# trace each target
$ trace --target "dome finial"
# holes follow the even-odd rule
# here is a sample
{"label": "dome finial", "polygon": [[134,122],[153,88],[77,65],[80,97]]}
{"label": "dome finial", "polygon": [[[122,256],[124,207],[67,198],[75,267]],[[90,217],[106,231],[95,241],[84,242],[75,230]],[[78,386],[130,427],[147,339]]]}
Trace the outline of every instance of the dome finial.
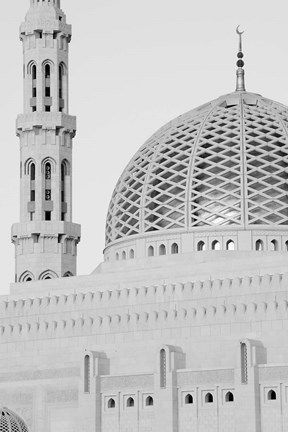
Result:
{"label": "dome finial", "polygon": [[239,36],[239,50],[237,55],[238,59],[236,64],[238,68],[236,74],[237,78],[236,83],[236,91],[246,91],[245,86],[245,80],[244,78],[245,72],[243,68],[244,66],[242,47],[242,35],[245,31],[240,32],[239,29],[240,25],[238,25],[236,29],[236,32]]}

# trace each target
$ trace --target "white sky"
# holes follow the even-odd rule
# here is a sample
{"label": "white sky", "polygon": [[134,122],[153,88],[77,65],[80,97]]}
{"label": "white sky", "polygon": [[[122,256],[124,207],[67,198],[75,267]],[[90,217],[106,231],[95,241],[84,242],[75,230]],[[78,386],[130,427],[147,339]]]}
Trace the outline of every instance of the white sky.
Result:
{"label": "white sky", "polygon": [[[234,30],[239,23],[245,31],[244,46],[247,90],[261,94],[288,105],[288,0],[238,0],[98,0],[61,0],[68,22],[73,25],[73,35],[70,47],[70,114],[77,115],[78,129],[74,144],[74,222],[82,223],[82,239],[78,251],[78,274],[87,274],[92,272],[102,259],[106,213],[113,189],[126,164],[144,141],[166,122],[188,110],[235,89],[235,66],[238,41]],[[15,134],[15,121],[17,114],[22,112],[22,48],[18,36],[18,28],[29,7],[29,0],[11,0],[1,5],[0,26],[0,95],[2,168],[0,174],[1,220],[0,227],[1,293],[7,293],[14,278],[14,248],[10,242],[10,225],[19,221],[19,144]]]}

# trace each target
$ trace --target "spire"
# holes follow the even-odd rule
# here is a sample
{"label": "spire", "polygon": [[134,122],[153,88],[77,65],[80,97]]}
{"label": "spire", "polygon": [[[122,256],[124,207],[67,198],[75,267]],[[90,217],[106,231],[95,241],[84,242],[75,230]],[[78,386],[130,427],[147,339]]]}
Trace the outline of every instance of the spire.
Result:
{"label": "spire", "polygon": [[242,35],[245,31],[240,32],[239,29],[239,24],[236,29],[236,32],[239,36],[239,48],[238,53],[237,55],[238,59],[236,64],[238,68],[236,74],[237,77],[236,82],[236,91],[246,91],[245,86],[245,77],[244,79],[245,72],[243,68],[244,67],[244,63],[243,59],[244,55],[242,51]]}

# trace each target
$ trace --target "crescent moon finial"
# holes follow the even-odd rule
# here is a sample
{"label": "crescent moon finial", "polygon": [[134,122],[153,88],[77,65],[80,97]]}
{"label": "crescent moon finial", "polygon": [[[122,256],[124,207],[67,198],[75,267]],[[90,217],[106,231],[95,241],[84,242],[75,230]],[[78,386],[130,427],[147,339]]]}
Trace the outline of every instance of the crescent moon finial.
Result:
{"label": "crescent moon finial", "polygon": [[236,33],[239,35],[242,35],[244,33],[244,29],[241,33],[239,30],[240,25],[238,25],[236,29]]}
{"label": "crescent moon finial", "polygon": [[240,26],[239,24],[236,29],[236,33],[238,34],[239,38],[239,48],[237,56],[238,60],[237,61],[237,65],[238,69],[237,70],[237,74],[236,91],[245,91],[244,73],[245,73],[243,68],[244,66],[243,56],[244,56],[242,49],[242,36],[244,32],[239,30]]}

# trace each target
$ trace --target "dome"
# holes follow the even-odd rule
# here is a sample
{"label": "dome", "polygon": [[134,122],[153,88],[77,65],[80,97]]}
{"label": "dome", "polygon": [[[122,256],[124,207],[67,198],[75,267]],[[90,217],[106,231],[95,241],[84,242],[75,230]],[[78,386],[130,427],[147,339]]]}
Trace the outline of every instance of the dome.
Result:
{"label": "dome", "polygon": [[230,93],[177,117],[159,130],[143,145],[128,164],[116,185],[109,207],[106,226],[106,247],[121,241],[139,237],[146,238],[152,234],[206,231],[271,229],[280,231],[288,228],[288,107],[256,94],[243,91]]}
{"label": "dome", "polygon": [[12,411],[7,408],[4,408],[0,409],[0,431],[3,432],[29,432],[27,427],[24,421],[16,414]]}

